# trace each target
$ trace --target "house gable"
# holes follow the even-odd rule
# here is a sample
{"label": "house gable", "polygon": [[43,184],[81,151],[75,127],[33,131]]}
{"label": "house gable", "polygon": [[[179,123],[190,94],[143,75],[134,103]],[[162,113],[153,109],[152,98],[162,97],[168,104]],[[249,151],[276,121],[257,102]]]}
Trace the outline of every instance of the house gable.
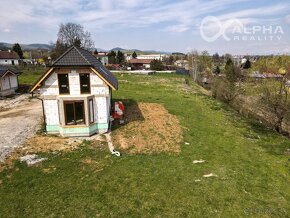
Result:
{"label": "house gable", "polygon": [[41,86],[40,89],[40,94],[44,96],[55,96],[59,95],[59,91],[58,74],[68,74],[69,88],[69,95],[73,97],[74,96],[79,96],[81,95],[80,86],[80,79],[79,74],[89,74],[90,76],[90,94],[93,95],[104,96],[108,96],[109,94],[109,87],[106,82],[105,82],[96,74],[89,68],[70,68],[72,69],[66,68],[67,69],[61,68],[63,69],[56,69],[52,70],[47,78],[43,81]]}
{"label": "house gable", "polygon": [[73,46],[70,48],[52,64],[52,66],[49,71],[46,72],[36,83],[31,90],[32,93],[35,90],[40,87],[41,83],[46,80],[53,70],[53,69],[66,68],[72,69],[75,68],[85,68],[83,67],[89,68],[97,75],[109,86],[114,90],[118,90],[118,82],[116,78],[114,76],[107,68],[103,66],[101,62],[94,57],[89,51],[79,48]]}

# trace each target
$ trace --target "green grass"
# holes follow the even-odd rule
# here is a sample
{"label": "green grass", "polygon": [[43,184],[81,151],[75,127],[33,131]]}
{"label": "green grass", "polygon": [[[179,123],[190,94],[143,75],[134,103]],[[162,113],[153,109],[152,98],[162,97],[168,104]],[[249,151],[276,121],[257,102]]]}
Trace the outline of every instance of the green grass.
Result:
{"label": "green grass", "polygon": [[[138,102],[154,102],[163,104],[170,113],[177,115],[184,129],[184,142],[181,146],[181,154],[134,155],[121,151],[123,155],[119,157],[111,156],[105,147],[101,149],[92,149],[89,142],[85,142],[81,148],[69,153],[61,153],[57,155],[45,154],[49,159],[40,166],[36,167],[28,167],[21,163],[17,162],[14,168],[0,173],[0,179],[3,183],[0,187],[0,217],[97,217],[215,217],[289,217],[290,209],[290,190],[289,185],[290,177],[289,173],[290,167],[289,157],[285,153],[286,149],[290,147],[290,141],[286,138],[265,128],[255,121],[243,119],[240,115],[223,104],[212,99],[200,93],[200,88],[194,85],[189,88],[190,92],[186,92],[181,88],[185,86],[185,77],[173,75],[148,75],[118,75],[120,82],[120,90],[114,93],[114,99],[125,99]],[[86,158],[94,159],[95,164],[85,164],[81,162]],[[193,165],[192,160],[205,159],[206,163]],[[203,178],[202,175],[212,173],[219,175],[214,178]],[[52,169],[50,173],[44,173],[43,169]]]}
{"label": "green grass", "polygon": [[22,67],[19,69],[22,73],[18,78],[20,86],[21,85],[33,85],[47,69],[44,67],[38,66],[40,67]]}

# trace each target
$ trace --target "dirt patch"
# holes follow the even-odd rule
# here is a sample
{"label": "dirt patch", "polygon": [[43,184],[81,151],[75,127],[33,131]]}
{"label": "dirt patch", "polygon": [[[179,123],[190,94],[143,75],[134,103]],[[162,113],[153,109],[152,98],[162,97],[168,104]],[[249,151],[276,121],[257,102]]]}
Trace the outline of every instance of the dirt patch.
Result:
{"label": "dirt patch", "polygon": [[44,152],[63,151],[72,150],[78,147],[82,140],[70,138],[65,138],[53,136],[34,136],[26,141],[26,142],[23,146],[22,151],[26,151],[24,152],[29,153],[34,152],[32,153]]}
{"label": "dirt patch", "polygon": [[125,125],[117,129],[112,132],[112,136],[113,142],[116,148],[127,149],[131,153],[149,153],[172,152],[176,153],[180,152],[180,144],[182,141],[182,129],[176,116],[169,113],[162,105],[154,103],[140,103],[129,106],[125,111]]}
{"label": "dirt patch", "polygon": [[36,135],[29,139],[20,147],[14,150],[7,158],[3,163],[0,163],[0,172],[8,168],[13,168],[14,164],[14,161],[25,155],[29,154],[33,154],[41,152],[46,153],[52,152],[69,151],[76,149],[82,142],[82,140],[73,138],[65,138],[54,136],[48,136]]}

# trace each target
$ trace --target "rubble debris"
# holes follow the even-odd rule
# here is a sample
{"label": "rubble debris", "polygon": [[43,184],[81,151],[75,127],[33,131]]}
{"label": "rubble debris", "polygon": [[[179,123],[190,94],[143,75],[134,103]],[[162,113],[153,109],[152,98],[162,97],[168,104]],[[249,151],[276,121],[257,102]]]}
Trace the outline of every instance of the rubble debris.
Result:
{"label": "rubble debris", "polygon": [[22,157],[20,157],[20,161],[22,162],[26,162],[28,166],[30,166],[41,162],[45,160],[47,160],[47,158],[39,158],[38,155],[34,154],[30,154],[32,155],[26,155]]}
{"label": "rubble debris", "polygon": [[204,163],[206,161],[201,159],[199,160],[195,160],[194,159],[193,164],[201,163]]}

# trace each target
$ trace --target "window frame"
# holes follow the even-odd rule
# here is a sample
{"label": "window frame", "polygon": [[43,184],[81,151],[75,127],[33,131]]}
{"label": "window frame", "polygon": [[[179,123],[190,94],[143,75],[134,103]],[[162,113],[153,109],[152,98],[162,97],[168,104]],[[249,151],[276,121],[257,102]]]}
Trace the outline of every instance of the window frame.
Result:
{"label": "window frame", "polygon": [[[91,94],[91,84],[90,73],[79,73],[79,78],[80,90],[80,94]],[[88,75],[89,80],[88,85],[89,91],[87,92],[82,92],[82,85],[81,80],[82,82],[81,78],[81,75]]]}
{"label": "window frame", "polygon": [[[89,99],[88,101],[89,105],[88,109],[89,107],[89,123],[91,124],[95,122],[94,106],[94,100],[93,99]],[[91,108],[90,105],[92,101],[92,110],[91,112]],[[91,114],[92,112],[92,117],[91,118]]]}
{"label": "window frame", "polygon": [[[74,101],[65,101],[63,102],[64,108],[64,115],[65,125],[68,126],[79,126],[86,125],[85,108],[85,104],[84,106],[85,101],[83,100],[78,100]],[[76,121],[76,109],[74,108],[76,108],[75,104],[78,103],[82,103],[83,113],[83,123],[81,124],[77,124]],[[74,120],[74,124],[68,124],[67,120],[67,116],[66,109],[68,104],[73,104],[73,108]]]}
{"label": "window frame", "polygon": [[[70,87],[69,78],[69,74],[67,73],[58,73],[57,75],[58,79],[58,83],[59,95],[68,95],[66,94],[70,95]],[[61,88],[59,76],[61,75],[67,75],[67,82],[68,92],[66,93],[61,93],[60,88]]]}

